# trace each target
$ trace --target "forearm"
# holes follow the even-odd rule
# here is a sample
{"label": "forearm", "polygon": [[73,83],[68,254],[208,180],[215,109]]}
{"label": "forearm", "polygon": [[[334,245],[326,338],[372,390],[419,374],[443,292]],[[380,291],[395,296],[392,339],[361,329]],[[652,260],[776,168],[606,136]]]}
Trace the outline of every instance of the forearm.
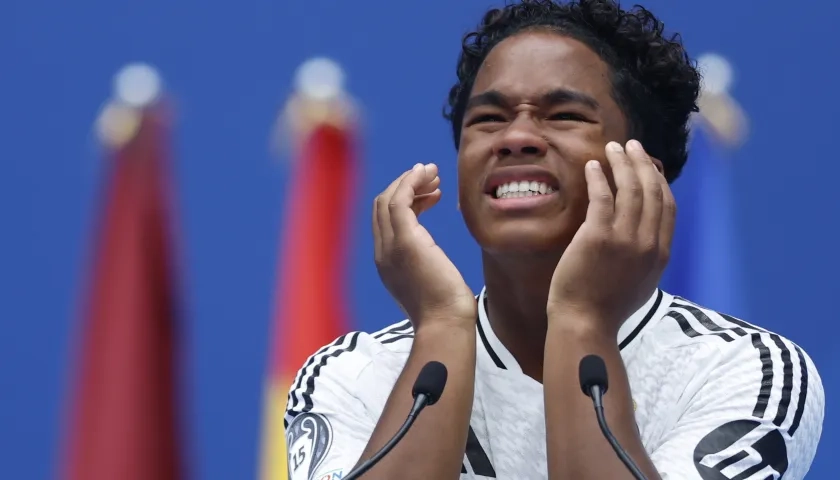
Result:
{"label": "forearm", "polygon": [[365,478],[376,479],[404,478],[456,480],[459,476],[464,454],[474,393],[476,352],[475,327],[460,326],[446,327],[436,325],[416,331],[411,353],[403,370],[397,381],[371,437],[361,457],[359,463],[371,457],[394,435],[403,423],[413,404],[412,386],[420,371],[427,362],[434,360],[441,362],[447,367],[448,375],[446,386],[441,397],[437,403],[420,414],[411,429],[399,444],[376,466],[369,471]]}
{"label": "forearm", "polygon": [[660,479],[652,462],[645,451],[638,432],[628,378],[614,335],[605,334],[592,328],[579,329],[550,321],[545,347],[544,383],[548,471],[550,479],[633,479],[632,475],[622,463],[600,431],[591,399],[580,391],[578,375],[580,359],[589,354],[596,354],[604,359],[608,370],[609,388],[604,398],[604,406],[607,422],[617,439],[648,479]]}

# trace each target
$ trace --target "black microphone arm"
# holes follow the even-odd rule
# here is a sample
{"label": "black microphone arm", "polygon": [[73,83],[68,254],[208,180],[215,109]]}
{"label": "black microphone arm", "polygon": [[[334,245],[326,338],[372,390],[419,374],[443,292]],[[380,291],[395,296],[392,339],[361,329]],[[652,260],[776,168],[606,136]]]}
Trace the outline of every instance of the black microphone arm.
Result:
{"label": "black microphone arm", "polygon": [[597,421],[602,432],[619,458],[633,475],[636,480],[646,480],[646,478],[635,463],[621,446],[609,428],[605,417],[603,403],[603,396],[606,392],[608,387],[608,381],[606,365],[601,357],[596,355],[588,355],[581,360],[579,367],[579,380],[582,391],[593,400]]}
{"label": "black microphone arm", "polygon": [[412,394],[414,398],[414,403],[404,423],[393,437],[377,452],[369,459],[364,462],[344,477],[344,480],[355,480],[372,468],[400,442],[410,429],[420,412],[427,406],[435,404],[441,396],[447,380],[448,373],[446,368],[442,363],[435,361],[430,361],[422,368],[412,389]]}

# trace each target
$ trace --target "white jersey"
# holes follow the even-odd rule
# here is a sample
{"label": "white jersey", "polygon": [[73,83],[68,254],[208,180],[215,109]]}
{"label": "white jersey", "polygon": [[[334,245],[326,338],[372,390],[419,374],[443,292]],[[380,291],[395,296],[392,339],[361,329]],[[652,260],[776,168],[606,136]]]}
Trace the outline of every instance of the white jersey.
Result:
{"label": "white jersey", "polygon": [[[621,326],[618,341],[629,378],[636,418],[643,444],[664,479],[726,479],[733,480],[802,479],[810,468],[821,432],[824,410],[824,392],[814,364],[799,346],[778,335],[657,290],[648,303]],[[290,480],[340,480],[358,461],[408,357],[413,342],[413,329],[407,320],[372,334],[356,332],[345,335],[308,358],[291,387],[285,416]],[[479,297],[475,394],[460,479],[546,479],[547,475],[543,385],[522,373],[516,361],[495,335],[488,320],[484,290]]]}

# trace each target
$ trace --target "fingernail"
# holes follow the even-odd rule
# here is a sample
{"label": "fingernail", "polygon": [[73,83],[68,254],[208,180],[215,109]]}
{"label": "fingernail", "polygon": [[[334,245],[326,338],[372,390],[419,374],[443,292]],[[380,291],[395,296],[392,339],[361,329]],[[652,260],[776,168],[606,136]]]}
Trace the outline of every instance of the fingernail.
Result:
{"label": "fingernail", "polygon": [[418,163],[414,165],[413,170],[418,170],[416,169],[421,168],[424,166],[420,163]]}
{"label": "fingernail", "polygon": [[628,149],[632,149],[640,151],[643,151],[643,148],[640,142],[634,139],[631,140],[627,142],[627,147]]}
{"label": "fingernail", "polygon": [[433,163],[428,163],[424,166],[427,167],[433,167],[436,165]]}
{"label": "fingernail", "polygon": [[590,169],[596,170],[600,170],[601,169],[601,165],[599,161],[595,160],[591,160],[587,162],[586,167]]}
{"label": "fingernail", "polygon": [[623,152],[623,148],[619,143],[612,141],[607,144],[607,148],[615,152]]}

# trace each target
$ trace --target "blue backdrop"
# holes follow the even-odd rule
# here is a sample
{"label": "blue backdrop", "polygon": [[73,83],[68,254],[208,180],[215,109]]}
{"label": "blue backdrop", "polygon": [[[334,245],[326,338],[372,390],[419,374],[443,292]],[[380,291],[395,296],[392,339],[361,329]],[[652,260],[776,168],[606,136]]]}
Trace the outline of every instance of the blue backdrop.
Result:
{"label": "blue backdrop", "polygon": [[[477,22],[487,0],[405,2],[389,0],[358,2],[319,0],[147,0],[141,3],[107,0],[5,0],[0,7],[0,220],[0,478],[46,479],[55,472],[59,426],[67,385],[67,368],[102,164],[91,125],[110,91],[111,76],[128,61],[146,61],[158,67],[178,101],[177,173],[188,317],[186,325],[190,448],[196,479],[255,478],[257,466],[260,418],[278,239],[288,167],[268,154],[270,127],[289,90],[294,69],[310,55],[328,55],[344,64],[350,88],[365,110],[362,186],[353,241],[352,303],[359,328],[372,329],[399,319],[400,313],[378,281],[372,259],[369,207],[374,196],[396,175],[417,162],[437,162],[442,168],[444,199],[424,220],[475,289],[480,286],[479,256],[456,211],[454,150],[440,110],[452,80],[461,33]],[[840,450],[840,424],[830,407],[840,390],[840,360],[834,350],[838,327],[831,304],[838,289],[834,276],[840,264],[836,240],[840,218],[832,209],[837,205],[838,149],[832,146],[840,103],[836,88],[835,23],[840,4],[826,0],[809,2],[807,8],[776,0],[759,2],[649,0],[644,3],[682,33],[693,55],[717,50],[733,61],[739,75],[733,92],[753,121],[750,141],[734,156],[735,218],[751,320],[796,340],[811,354],[822,375],[829,406],[821,447],[811,477],[831,479],[831,453]]]}

